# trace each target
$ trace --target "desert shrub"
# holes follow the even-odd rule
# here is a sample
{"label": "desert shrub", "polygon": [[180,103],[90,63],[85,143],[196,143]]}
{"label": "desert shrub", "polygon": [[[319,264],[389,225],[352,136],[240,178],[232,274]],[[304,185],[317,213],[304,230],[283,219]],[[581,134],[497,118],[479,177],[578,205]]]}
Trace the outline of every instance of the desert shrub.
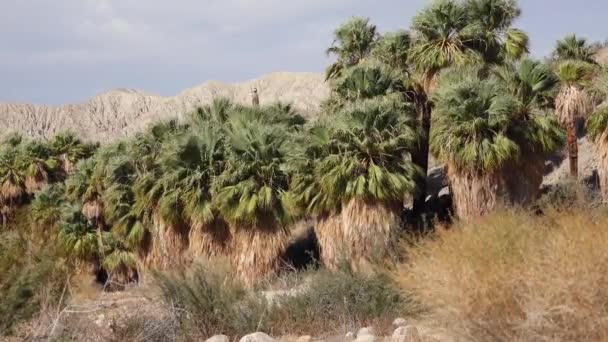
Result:
{"label": "desert shrub", "polygon": [[248,291],[242,286],[234,281],[232,276],[197,265],[192,271],[170,275],[165,273],[155,276],[167,312],[174,312],[180,325],[180,332],[190,339],[198,339],[220,333],[235,337],[256,331],[264,331],[272,335],[333,333],[342,332],[366,325],[387,326],[396,317],[413,313],[413,303],[402,296],[392,284],[390,279],[384,275],[362,276],[347,270],[332,273],[326,270],[309,270],[303,273],[307,276],[301,283],[290,290],[274,291]]}
{"label": "desert shrub", "polygon": [[587,208],[597,206],[601,203],[599,192],[595,191],[587,184],[572,180],[561,183],[555,184],[546,189],[546,190],[537,201],[537,207],[542,211],[563,211],[578,210]]}
{"label": "desert shrub", "polygon": [[190,270],[179,272],[175,274],[156,273],[155,278],[161,293],[161,297],[168,312],[174,312],[184,334],[193,339],[211,336],[215,334],[222,333],[234,336],[245,334],[258,329],[263,322],[263,316],[268,304],[261,298],[248,293],[242,285],[236,282],[229,274],[199,265]]}
{"label": "desert shrub", "polygon": [[0,295],[0,332],[0,336],[11,334],[18,324],[34,317],[44,308],[58,304],[64,287],[68,280],[65,266],[55,251],[52,245],[47,246],[42,250],[37,251],[29,250],[27,241],[22,237],[10,233],[0,234]]}
{"label": "desert shrub", "polygon": [[534,340],[603,341],[608,340],[608,228],[608,215],[598,209],[592,210],[553,212],[535,216],[519,211],[503,211],[466,223],[457,223],[451,230],[439,230],[434,237],[408,249],[409,261],[398,269],[395,277],[402,289],[427,305],[434,319],[467,341],[527,341]]}
{"label": "desert shrub", "polygon": [[174,325],[174,321],[166,317],[162,319],[147,315],[132,315],[126,320],[123,325],[114,327],[112,341],[119,342],[125,341],[136,342],[156,342],[175,341],[176,332],[176,328]]}
{"label": "desert shrub", "polygon": [[374,325],[378,327],[387,326],[394,318],[415,313],[415,306],[412,301],[400,294],[393,285],[390,279],[384,275],[363,276],[345,268],[338,272],[330,272],[326,270],[320,270],[312,274],[295,294],[291,296],[284,296],[277,301],[276,305],[269,314],[273,329],[279,334],[295,333],[295,334],[344,333],[362,326]]}

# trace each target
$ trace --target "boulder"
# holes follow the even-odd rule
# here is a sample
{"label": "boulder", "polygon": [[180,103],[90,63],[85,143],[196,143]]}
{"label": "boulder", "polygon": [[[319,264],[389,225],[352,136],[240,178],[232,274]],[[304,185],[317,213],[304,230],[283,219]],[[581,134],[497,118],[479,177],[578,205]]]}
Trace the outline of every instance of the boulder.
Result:
{"label": "boulder", "polygon": [[358,337],[368,335],[374,335],[375,332],[374,331],[373,327],[366,327],[362,328],[358,331],[356,336]]}
{"label": "boulder", "polygon": [[392,323],[393,326],[398,327],[402,327],[407,325],[407,321],[403,318],[396,318]]}
{"label": "boulder", "polygon": [[204,341],[207,342],[230,342],[230,338],[225,335],[216,335],[212,337]]}
{"label": "boulder", "polygon": [[391,337],[391,342],[421,342],[420,334],[419,334],[418,330],[415,326],[409,325],[407,326],[402,326],[397,328],[393,333]]}
{"label": "boulder", "polygon": [[245,336],[240,339],[239,342],[275,342],[275,339],[274,339],[268,335],[262,332],[257,332]]}

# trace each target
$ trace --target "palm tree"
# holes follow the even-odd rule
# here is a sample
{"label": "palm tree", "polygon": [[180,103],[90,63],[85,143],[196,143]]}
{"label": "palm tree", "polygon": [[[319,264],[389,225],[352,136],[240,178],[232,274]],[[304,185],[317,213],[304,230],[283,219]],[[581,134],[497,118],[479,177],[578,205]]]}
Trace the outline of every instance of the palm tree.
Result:
{"label": "palm tree", "polygon": [[608,103],[604,103],[593,113],[589,120],[588,127],[591,138],[595,141],[597,150],[599,153],[599,157],[598,173],[603,200],[608,202]]}
{"label": "palm tree", "polygon": [[371,54],[376,60],[393,68],[407,73],[410,68],[408,61],[412,40],[410,33],[406,31],[398,31],[385,34],[380,37],[374,46]]}
{"label": "palm tree", "polygon": [[[529,87],[523,79],[531,77],[524,69],[533,67],[535,63],[525,62],[516,76],[517,82],[507,82],[503,79],[492,76],[484,77],[485,71],[475,68],[450,70],[441,77],[439,86],[434,96],[435,108],[434,129],[431,141],[431,150],[438,159],[446,163],[448,177],[455,204],[455,211],[460,218],[465,219],[484,214],[493,209],[502,196],[518,201],[525,201],[536,194],[538,181],[522,189],[511,188],[518,175],[529,173],[525,169],[515,174],[510,173],[514,166],[524,163],[522,156],[536,160],[555,150],[563,139],[563,135],[553,120],[549,116],[537,111],[534,96],[519,94],[517,89],[530,91]],[[536,162],[528,167],[534,171],[539,167]]]}
{"label": "palm tree", "polygon": [[552,115],[552,110],[559,80],[550,67],[540,62],[529,59],[525,59],[518,63],[508,63],[495,69],[493,74],[497,77],[503,92],[511,95],[513,117],[515,121],[507,135],[519,144],[519,157],[515,162],[506,164],[505,174],[506,190],[511,202],[520,205],[526,205],[535,200],[543,180],[545,165],[548,154],[558,149],[562,144],[564,134]]}
{"label": "palm tree", "polygon": [[[509,58],[518,58],[528,51],[528,39],[524,32],[509,27],[521,13],[515,2],[508,0],[468,0],[461,2],[450,0],[437,0],[418,14],[413,20],[412,29],[413,42],[409,57],[409,61],[417,75],[414,79],[419,79],[418,84],[413,86],[421,128],[420,149],[414,156],[414,161],[422,170],[425,177],[428,171],[429,141],[431,134],[431,127],[433,103],[429,101],[437,84],[436,79],[440,72],[448,67],[485,64],[497,64]],[[414,211],[418,213],[424,206],[426,195],[426,181],[419,183],[419,192],[414,202]]]}
{"label": "palm tree", "polygon": [[587,42],[585,38],[578,37],[574,34],[565,37],[557,42],[552,58],[557,61],[574,60],[592,64],[597,64],[594,58],[597,51],[597,48]]}
{"label": "palm tree", "polygon": [[[303,178],[292,190],[297,201],[306,205],[306,210],[318,218],[317,228],[323,261],[331,268],[337,267],[343,257],[355,270],[370,271],[369,264],[377,257],[382,257],[391,251],[400,222],[404,194],[413,193],[416,188],[415,180],[417,169],[408,158],[416,143],[415,122],[413,112],[403,101],[390,97],[380,97],[375,99],[358,100],[344,108],[329,129],[319,130],[321,152],[314,161],[313,177]],[[334,241],[322,237],[337,237]],[[340,250],[342,243],[345,250]]]}
{"label": "palm tree", "polygon": [[214,179],[213,189],[214,195],[213,200],[220,213],[230,225],[236,252],[234,261],[237,273],[248,286],[278,270],[279,259],[285,249],[288,237],[286,224],[289,218],[284,194],[288,189],[288,176],[283,167],[285,159],[285,145],[287,141],[287,130],[285,125],[268,125],[256,120],[250,121],[234,116],[225,127],[227,154],[227,160],[223,172]]}
{"label": "palm tree", "polygon": [[369,18],[354,17],[338,27],[334,33],[334,40],[331,46],[327,51],[327,54],[336,56],[337,61],[331,65],[326,71],[326,80],[332,80],[341,76],[343,70],[358,63],[367,57],[373,48],[378,38],[376,26],[369,23]]}
{"label": "palm tree", "polygon": [[578,150],[577,125],[580,120],[585,120],[589,114],[593,111],[593,99],[586,89],[590,84],[596,70],[596,65],[592,58],[595,53],[594,48],[587,44],[586,39],[578,39],[576,36],[572,35],[558,42],[554,54],[554,59],[557,64],[557,73],[560,79],[561,87],[556,99],[556,114],[560,123],[567,129],[567,137],[568,153],[571,177],[578,178]]}
{"label": "palm tree", "polygon": [[108,278],[107,282],[113,284],[124,285],[139,281],[139,275],[137,272],[137,258],[135,253],[128,246],[123,243],[122,239],[118,238],[109,232],[103,233],[104,256],[102,266],[108,273]]}
{"label": "palm tree", "polygon": [[97,273],[101,268],[101,263],[102,257],[96,228],[90,224],[88,220],[82,213],[82,208],[78,205],[72,205],[66,204],[62,209],[61,221],[58,223],[59,227],[58,239],[63,251],[71,262],[78,268],[82,266],[89,266],[90,273]]}
{"label": "palm tree", "polygon": [[62,208],[66,202],[65,193],[65,186],[61,183],[56,183],[46,187],[36,194],[31,204],[31,216],[32,220],[35,224],[32,230],[35,233],[41,235],[41,240],[46,241],[51,237],[49,233],[55,232],[58,224],[62,217]]}
{"label": "palm tree", "polygon": [[[168,176],[170,170],[164,169],[160,159],[163,155],[170,153],[169,146],[175,141],[185,134],[187,126],[181,125],[174,121],[167,121],[149,127],[147,131],[136,136],[128,147],[130,168],[134,168],[132,178],[123,187],[128,188],[130,198],[124,201],[124,207],[131,209],[125,211],[121,217],[115,220],[122,234],[130,246],[139,250],[142,261],[140,268],[152,266],[163,268],[183,262],[188,245],[187,238],[187,228],[182,221],[182,208],[177,194],[174,179]],[[118,191],[117,196],[123,197],[122,192]]]}
{"label": "palm tree", "polygon": [[88,144],[83,142],[72,132],[63,132],[52,137],[49,142],[50,149],[52,150],[53,155],[57,157],[60,160],[62,169],[65,175],[70,175],[74,172],[76,163],[80,160],[91,157],[99,145],[93,144]]}
{"label": "palm tree", "polygon": [[51,151],[48,146],[36,141],[28,141],[20,146],[19,161],[23,166],[22,167],[25,171],[25,186],[27,194],[33,194],[57,178],[57,172],[59,168],[58,160],[53,156]]}
{"label": "palm tree", "polygon": [[179,206],[182,210],[182,220],[186,222],[190,228],[188,239],[190,252],[195,256],[211,256],[225,253],[229,246],[231,236],[226,223],[212,204],[211,186],[212,180],[220,174],[224,164],[224,142],[220,131],[208,123],[182,139],[178,140],[168,148],[167,152],[161,159],[162,169],[166,171],[164,177],[171,180],[174,195],[180,203]]}
{"label": "palm tree", "polygon": [[226,98],[220,97],[218,98],[214,98],[211,104],[200,107],[196,109],[191,118],[192,122],[196,125],[201,124],[207,124],[208,122],[221,123],[225,122],[228,117],[229,113],[240,106],[235,105],[232,101]]}
{"label": "palm tree", "polygon": [[25,174],[19,162],[19,145],[15,146],[11,144],[7,144],[0,149],[0,215],[3,227],[8,221],[9,217],[17,206],[21,203],[25,195]]}
{"label": "palm tree", "polygon": [[608,68],[605,67],[600,78],[598,78],[598,88],[600,95],[604,98],[604,102],[600,105],[590,117],[588,123],[588,129],[590,136],[594,141],[600,157],[598,168],[598,174],[600,182],[601,190],[604,201],[608,201]]}

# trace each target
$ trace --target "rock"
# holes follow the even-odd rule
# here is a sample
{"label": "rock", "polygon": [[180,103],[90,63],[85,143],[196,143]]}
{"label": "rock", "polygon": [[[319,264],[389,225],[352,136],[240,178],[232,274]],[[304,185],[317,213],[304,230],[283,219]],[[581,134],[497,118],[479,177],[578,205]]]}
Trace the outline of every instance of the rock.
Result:
{"label": "rock", "polygon": [[363,328],[362,328],[358,331],[356,336],[358,337],[368,335],[374,335],[374,331],[373,327],[365,327]]}
{"label": "rock", "polygon": [[245,336],[240,339],[239,342],[272,342],[276,341],[273,338],[266,334],[262,332],[257,332]]}
{"label": "rock", "polygon": [[206,340],[205,342],[230,342],[230,338],[225,335],[216,335]]}
{"label": "rock", "polygon": [[299,337],[296,341],[297,342],[310,342],[312,341],[312,337],[310,336],[303,336]]}
{"label": "rock", "polygon": [[407,325],[407,321],[403,318],[396,318],[392,323],[393,326],[398,327],[402,327]]}
{"label": "rock", "polygon": [[407,326],[402,326],[397,328],[393,333],[391,338],[391,342],[421,342],[420,334],[419,334],[418,330],[415,326],[409,325]]}
{"label": "rock", "polygon": [[358,336],[355,340],[355,342],[374,342],[379,341],[376,336],[369,334],[365,335]]}

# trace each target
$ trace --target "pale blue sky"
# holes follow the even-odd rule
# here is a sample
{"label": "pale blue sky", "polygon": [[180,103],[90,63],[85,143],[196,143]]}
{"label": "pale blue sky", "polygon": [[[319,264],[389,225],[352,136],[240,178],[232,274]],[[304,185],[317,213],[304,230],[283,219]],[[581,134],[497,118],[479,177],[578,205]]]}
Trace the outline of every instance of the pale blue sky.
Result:
{"label": "pale blue sky", "polygon": [[[427,1],[422,0],[104,0],[0,0],[0,101],[54,104],[78,102],[112,88],[134,88],[163,95],[174,95],[180,91],[208,80],[237,81],[251,79],[272,71],[322,71],[329,61],[323,52],[332,41],[331,33],[338,24],[353,15],[369,16],[382,32],[408,27],[412,17]],[[590,39],[605,41],[608,37],[608,0],[519,0],[524,14],[516,24],[531,35],[533,55],[541,57],[550,52],[556,40],[569,33],[577,33]]]}

